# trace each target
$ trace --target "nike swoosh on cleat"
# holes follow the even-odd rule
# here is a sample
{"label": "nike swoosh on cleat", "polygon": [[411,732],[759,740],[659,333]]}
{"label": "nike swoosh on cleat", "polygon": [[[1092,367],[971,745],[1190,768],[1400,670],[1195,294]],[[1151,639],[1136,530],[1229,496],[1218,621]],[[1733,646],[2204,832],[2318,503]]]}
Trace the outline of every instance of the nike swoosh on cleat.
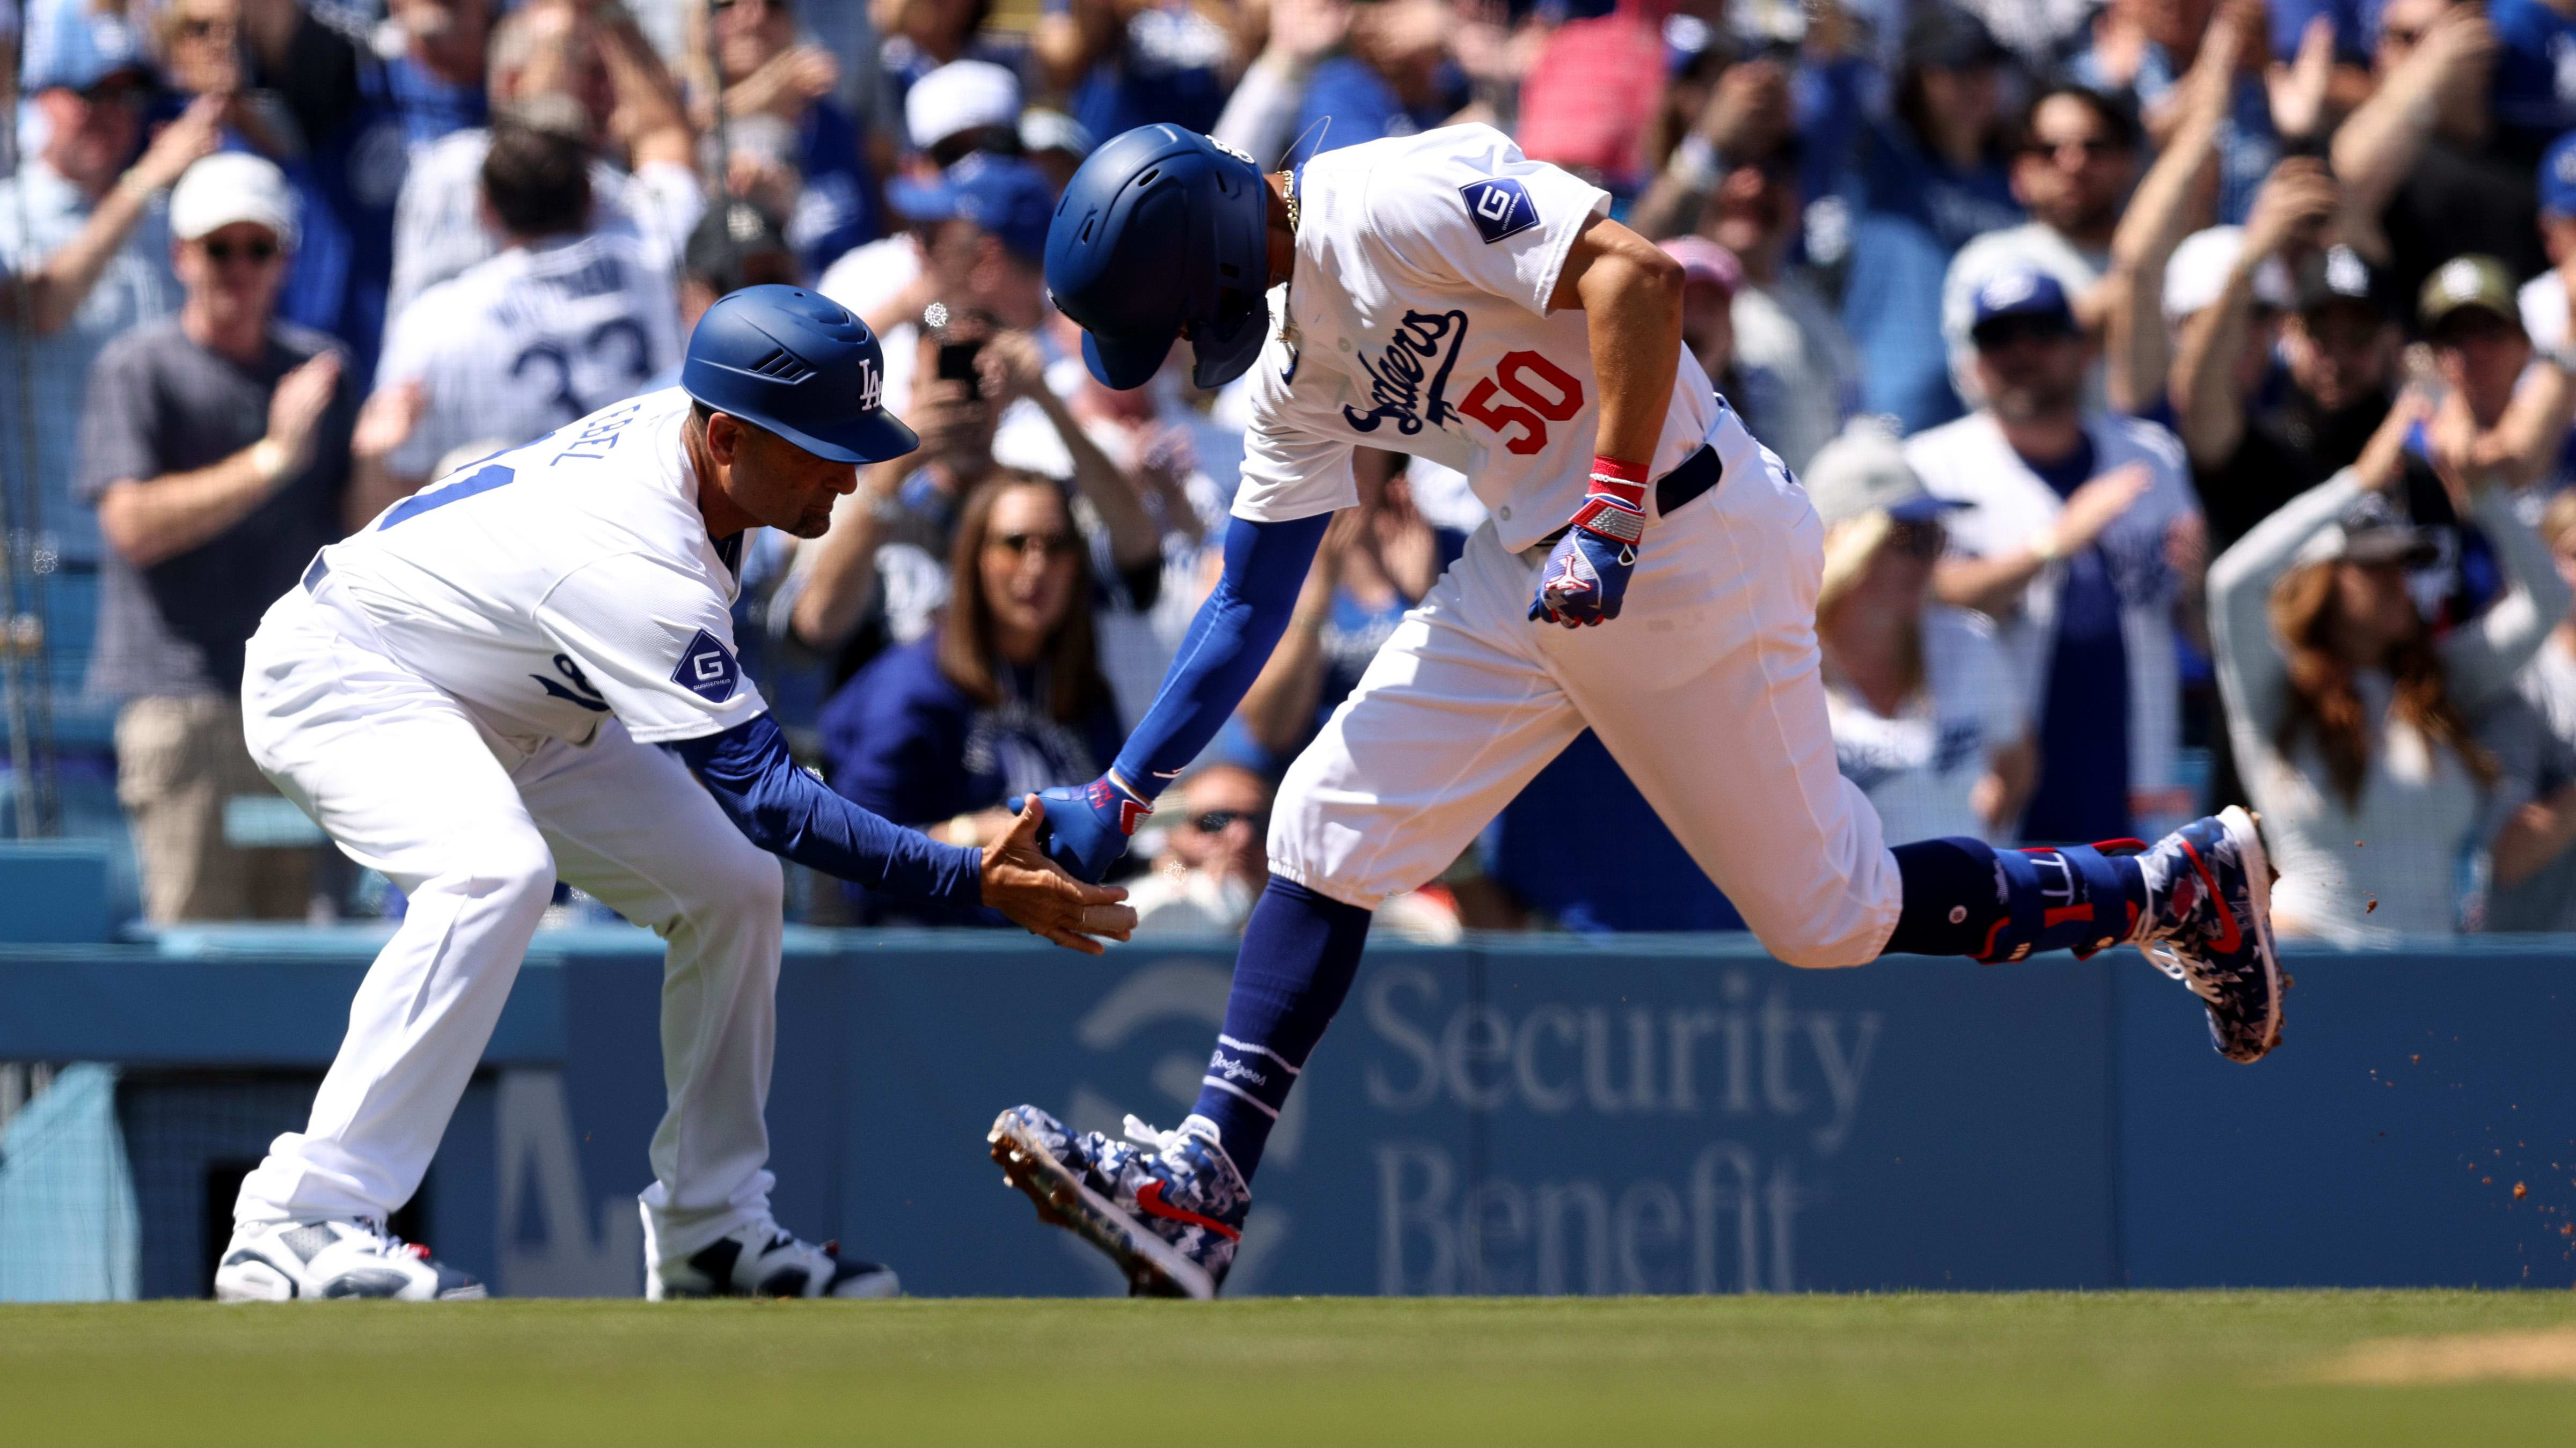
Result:
{"label": "nike swoosh on cleat", "polygon": [[2222,954],[2232,954],[2242,947],[2242,937],[2231,908],[2223,892],[2219,890],[2210,871],[2196,849],[2187,838],[2179,842],[2191,859],[2217,911],[2223,930],[2214,947]]}
{"label": "nike swoosh on cleat", "polygon": [[1137,1192],[1138,1207],[1151,1216],[1206,1228],[1229,1240],[1240,1240],[1240,1231],[1212,1218],[1177,1207],[1163,1200],[1161,1181],[1151,1181]]}

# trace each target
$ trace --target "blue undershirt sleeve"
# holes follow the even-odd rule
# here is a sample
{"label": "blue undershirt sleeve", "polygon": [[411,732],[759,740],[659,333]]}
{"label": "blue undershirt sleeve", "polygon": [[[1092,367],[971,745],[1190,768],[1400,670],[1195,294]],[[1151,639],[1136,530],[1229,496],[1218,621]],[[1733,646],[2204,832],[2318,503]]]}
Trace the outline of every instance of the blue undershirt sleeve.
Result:
{"label": "blue undershirt sleeve", "polygon": [[1288,521],[1231,520],[1224,540],[1222,577],[1198,612],[1154,700],[1114,763],[1119,778],[1150,801],[1208,745],[1258,676],[1284,632],[1331,515],[1327,513]]}
{"label": "blue undershirt sleeve", "polygon": [[785,858],[875,891],[956,905],[981,905],[981,850],[941,844],[916,831],[902,828],[848,801],[793,763],[782,733],[771,716],[765,713],[721,733],[665,745],[685,762],[732,821],[754,843]]}

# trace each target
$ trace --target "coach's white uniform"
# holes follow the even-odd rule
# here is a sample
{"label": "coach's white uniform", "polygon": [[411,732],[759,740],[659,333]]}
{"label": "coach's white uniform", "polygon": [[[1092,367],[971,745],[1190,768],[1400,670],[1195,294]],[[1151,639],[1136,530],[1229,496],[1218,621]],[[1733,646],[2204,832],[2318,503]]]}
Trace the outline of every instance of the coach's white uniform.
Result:
{"label": "coach's white uniform", "polygon": [[418,428],[387,461],[393,473],[406,478],[426,477],[450,451],[475,444],[519,445],[630,395],[678,361],[681,341],[669,274],[636,237],[597,230],[588,235],[508,250],[426,290],[396,318],[388,333],[376,376],[378,389],[418,380],[428,393],[428,408]]}
{"label": "coach's white uniform", "polygon": [[[1256,362],[1237,516],[1258,521],[1297,519],[1354,504],[1353,445],[1410,452],[1466,474],[1492,518],[1385,647],[1284,781],[1268,844],[1273,872],[1362,908],[1429,880],[1587,724],[1774,954],[1799,965],[1855,965],[1875,956],[1898,919],[1902,887],[1875,813],[1837,768],[1812,622],[1822,566],[1820,524],[1788,469],[1753,439],[1686,352],[1649,470],[1658,478],[1708,444],[1725,464],[1722,482],[1671,517],[1651,517],[1620,619],[1577,631],[1527,620],[1548,535],[1564,526],[1586,494],[1599,397],[1583,312],[1546,310],[1573,238],[1609,195],[1554,167],[1528,161],[1499,130],[1463,125],[1324,153],[1298,179],[1300,223],[1280,327]],[[1568,852],[1591,848],[1580,818],[1566,820]]]}
{"label": "coach's white uniform", "polygon": [[558,875],[663,936],[668,946],[662,1037],[669,1107],[650,1148],[656,1180],[642,1200],[652,1259],[681,1258],[768,1211],[764,1106],[771,1066],[782,909],[779,864],[740,833],[683,765],[655,745],[714,734],[756,717],[767,707],[736,663],[729,611],[735,574],[707,535],[680,436],[690,400],[674,388],[613,406],[396,504],[350,540],[326,548],[303,584],[272,606],[248,647],[243,692],[246,741],[257,764],[357,862],[383,872],[409,895],[409,912],[368,973],[306,1131],[281,1136],[243,1186],[236,1214],[245,1223],[386,1214],[412,1196],[481,1053]]}

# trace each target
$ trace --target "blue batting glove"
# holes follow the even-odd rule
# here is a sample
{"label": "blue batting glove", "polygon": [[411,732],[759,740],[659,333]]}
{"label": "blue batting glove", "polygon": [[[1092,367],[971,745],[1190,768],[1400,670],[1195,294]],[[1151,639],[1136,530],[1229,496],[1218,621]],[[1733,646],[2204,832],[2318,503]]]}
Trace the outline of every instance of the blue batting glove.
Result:
{"label": "blue batting glove", "polygon": [[[1082,787],[1054,786],[1038,793],[1047,811],[1039,827],[1039,844],[1047,857],[1084,882],[1097,883],[1111,865],[1126,853],[1132,833],[1153,810],[1149,803],[1108,774]],[[1015,813],[1022,807],[1022,799],[1011,803]]]}
{"label": "blue batting glove", "polygon": [[1528,618],[1569,627],[1592,626],[1619,616],[1642,536],[1644,488],[1642,469],[1596,457],[1587,495],[1544,565]]}

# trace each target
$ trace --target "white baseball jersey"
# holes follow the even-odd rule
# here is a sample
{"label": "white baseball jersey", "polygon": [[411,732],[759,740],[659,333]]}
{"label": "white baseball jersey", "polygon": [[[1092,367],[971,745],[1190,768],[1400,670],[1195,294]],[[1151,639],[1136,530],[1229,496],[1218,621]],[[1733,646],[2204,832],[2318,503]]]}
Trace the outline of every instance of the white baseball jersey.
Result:
{"label": "white baseball jersey", "polygon": [[1902,840],[1986,835],[1970,797],[1994,753],[2019,741],[2027,725],[2013,674],[1988,622],[1966,611],[1934,605],[1921,621],[1925,687],[1893,716],[1881,715],[1854,692],[1828,684],[1827,702],[1840,772],[1859,786],[1880,815],[1887,839]]}
{"label": "white baseball jersey", "polygon": [[390,326],[376,376],[379,388],[419,379],[427,388],[430,405],[421,425],[388,462],[398,476],[425,476],[452,450],[472,444],[523,444],[633,392],[678,360],[680,344],[674,294],[667,274],[645,245],[627,234],[596,232],[577,239],[506,251],[424,291]]}
{"label": "white baseball jersey", "polygon": [[[1288,521],[1356,504],[1350,449],[1363,445],[1421,456],[1468,476],[1507,549],[1523,549],[1568,522],[1587,489],[1601,389],[1592,367],[1585,313],[1547,307],[1573,240],[1588,220],[1607,211],[1609,194],[1556,167],[1527,160],[1500,130],[1466,124],[1329,151],[1308,162],[1297,179],[1300,219],[1291,281],[1272,307],[1279,324],[1252,371],[1250,428],[1234,515],[1254,521]],[[1660,476],[1701,447],[1718,414],[1712,387],[1686,352],[1649,472]]]}
{"label": "white baseball jersey", "polygon": [[708,537],[680,434],[691,400],[675,387],[614,404],[534,442],[468,467],[388,509],[353,537],[322,552],[333,595],[360,611],[391,657],[461,702],[505,739],[586,741],[612,713],[636,741],[655,743],[710,736],[760,715],[767,706],[738,665],[729,606],[738,585],[732,564]]}
{"label": "white baseball jersey", "polygon": [[[2130,680],[2130,792],[2137,823],[2151,838],[2189,818],[2190,797],[2180,786],[2180,688],[2172,618],[2182,582],[2167,562],[2166,535],[2174,521],[2198,511],[2181,445],[2167,430],[2142,420],[2096,414],[2087,420],[2098,475],[2137,461],[2148,467],[2152,482],[2145,492],[2097,540],[2121,597],[2121,620]],[[1970,505],[1944,516],[1953,550],[1975,557],[2008,556],[2057,519],[2064,503],[2013,450],[1991,413],[1980,412],[1908,438],[1905,457],[1933,495]],[[2065,563],[2043,569],[2025,590],[2020,609],[1996,630],[2026,700],[2045,700]]]}
{"label": "white baseball jersey", "polygon": [[[393,267],[388,296],[388,316],[397,316],[428,287],[457,276],[497,254],[496,242],[480,220],[481,168],[490,148],[490,130],[478,127],[449,134],[416,149],[403,176],[395,211]],[[588,169],[592,195],[591,230],[633,235],[666,268],[676,267],[688,235],[703,211],[703,197],[693,172],[684,165],[653,163],[630,175],[605,162],[593,161]]]}

